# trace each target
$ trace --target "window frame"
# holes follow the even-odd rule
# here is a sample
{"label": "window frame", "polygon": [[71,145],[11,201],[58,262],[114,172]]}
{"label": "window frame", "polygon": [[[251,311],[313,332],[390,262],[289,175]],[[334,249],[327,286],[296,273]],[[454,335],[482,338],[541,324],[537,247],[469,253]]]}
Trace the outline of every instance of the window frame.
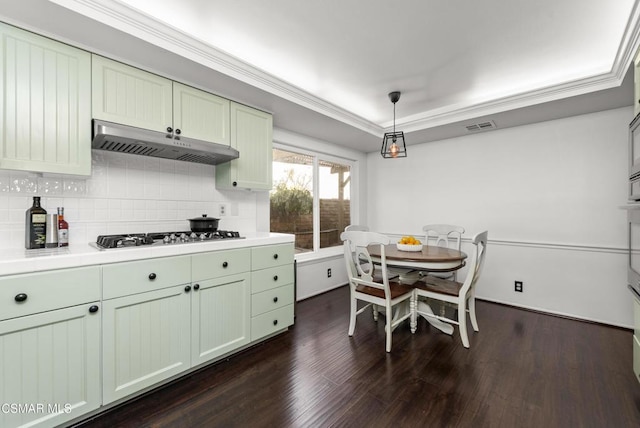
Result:
{"label": "window frame", "polygon": [[319,232],[320,224],[319,165],[319,159],[331,162],[339,163],[350,166],[350,221],[353,225],[359,202],[357,189],[359,188],[358,177],[359,177],[358,168],[359,164],[357,160],[339,156],[328,154],[324,152],[287,144],[273,142],[273,149],[288,151],[308,156],[313,158],[312,168],[313,166],[313,216],[312,220],[313,228],[313,250],[308,252],[298,253],[295,256],[298,261],[337,256],[343,254],[343,246],[337,246],[325,248],[320,248],[320,236]]}

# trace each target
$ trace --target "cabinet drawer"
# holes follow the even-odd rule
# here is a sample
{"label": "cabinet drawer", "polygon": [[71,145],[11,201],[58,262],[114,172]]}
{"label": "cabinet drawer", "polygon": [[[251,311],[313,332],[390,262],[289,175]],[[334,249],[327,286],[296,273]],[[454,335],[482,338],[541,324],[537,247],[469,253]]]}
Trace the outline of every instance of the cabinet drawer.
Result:
{"label": "cabinet drawer", "polygon": [[99,267],[94,266],[82,268],[69,269],[0,277],[0,321],[16,317],[23,316],[100,300],[100,282]]}
{"label": "cabinet drawer", "polygon": [[276,267],[252,272],[251,285],[252,283],[252,293],[257,293],[282,286],[294,282],[294,275],[293,264],[284,265]]}
{"label": "cabinet drawer", "polygon": [[294,248],[292,243],[290,244],[285,244],[268,246],[256,247],[252,248],[252,252],[251,256],[252,262],[251,266],[253,270],[263,269],[293,263],[294,257]]}
{"label": "cabinet drawer", "polygon": [[255,294],[251,295],[251,313],[253,317],[294,303],[294,294],[293,283],[287,285]]}
{"label": "cabinet drawer", "polygon": [[275,332],[283,329],[293,324],[294,318],[294,313],[293,304],[291,304],[275,310],[253,317],[251,321],[251,340],[254,341]]}
{"label": "cabinet drawer", "polygon": [[640,303],[636,297],[634,295],[633,302],[634,324],[634,334],[636,337],[640,337]]}
{"label": "cabinet drawer", "polygon": [[197,281],[250,271],[251,262],[251,253],[249,248],[244,249],[210,252],[202,254],[197,254],[192,256],[192,280]]}
{"label": "cabinet drawer", "polygon": [[633,335],[633,370],[635,374],[637,380],[640,382],[640,343],[638,340],[637,336]]}
{"label": "cabinet drawer", "polygon": [[109,299],[149,291],[191,282],[190,269],[191,264],[189,255],[179,257],[161,258],[146,260],[120,263],[103,266],[103,299]]}

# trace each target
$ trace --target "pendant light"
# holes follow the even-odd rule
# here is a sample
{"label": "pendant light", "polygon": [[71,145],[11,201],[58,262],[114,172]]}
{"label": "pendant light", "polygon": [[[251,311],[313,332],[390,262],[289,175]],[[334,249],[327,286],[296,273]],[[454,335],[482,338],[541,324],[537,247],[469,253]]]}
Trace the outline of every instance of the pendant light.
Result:
{"label": "pendant light", "polygon": [[395,91],[388,94],[389,98],[394,106],[393,132],[384,134],[381,151],[382,158],[389,158],[406,157],[407,155],[404,135],[402,131],[396,133],[395,126],[395,104],[400,98],[401,92]]}

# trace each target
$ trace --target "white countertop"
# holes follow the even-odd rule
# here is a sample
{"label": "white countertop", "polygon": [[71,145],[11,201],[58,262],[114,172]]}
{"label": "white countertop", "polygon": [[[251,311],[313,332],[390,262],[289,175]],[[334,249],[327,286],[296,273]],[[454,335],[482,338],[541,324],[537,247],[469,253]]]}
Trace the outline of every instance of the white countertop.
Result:
{"label": "white countertop", "polygon": [[100,250],[88,244],[71,246],[67,248],[30,250],[0,250],[0,276],[48,270],[113,263],[205,252],[294,242],[294,235],[274,233],[258,233],[244,237],[246,239],[222,240],[173,245],[159,245]]}

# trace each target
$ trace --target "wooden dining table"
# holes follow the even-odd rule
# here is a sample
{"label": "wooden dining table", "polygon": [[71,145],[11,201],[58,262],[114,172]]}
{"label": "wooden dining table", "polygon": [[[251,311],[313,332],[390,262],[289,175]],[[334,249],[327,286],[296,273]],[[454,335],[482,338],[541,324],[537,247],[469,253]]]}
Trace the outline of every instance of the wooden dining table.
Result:
{"label": "wooden dining table", "polygon": [[[404,251],[398,250],[396,244],[389,244],[384,246],[386,261],[388,267],[410,268],[411,271],[404,273],[400,273],[400,277],[403,282],[411,283],[420,280],[423,275],[429,272],[449,272],[457,270],[464,266],[467,256],[464,252],[453,249],[437,246],[423,245],[421,251]],[[451,335],[454,331],[453,326],[432,317],[423,316],[430,324],[445,333]],[[374,263],[380,262],[380,245],[370,245],[367,249],[371,258]],[[433,310],[426,301],[419,301],[417,307],[419,312],[428,313],[433,315]]]}

